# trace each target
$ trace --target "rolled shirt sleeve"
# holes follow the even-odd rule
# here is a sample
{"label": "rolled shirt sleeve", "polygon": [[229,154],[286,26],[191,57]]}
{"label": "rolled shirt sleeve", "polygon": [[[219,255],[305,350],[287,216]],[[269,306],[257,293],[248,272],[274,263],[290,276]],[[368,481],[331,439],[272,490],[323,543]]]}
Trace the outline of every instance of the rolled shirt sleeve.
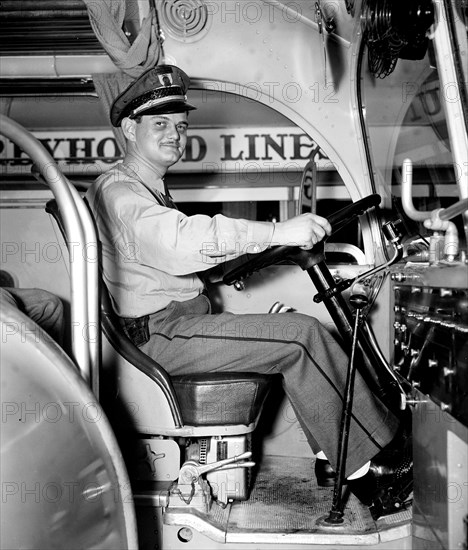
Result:
{"label": "rolled shirt sleeve", "polygon": [[228,261],[248,252],[253,253],[262,251],[270,245],[273,233],[273,224],[228,218],[222,215],[217,215],[212,218],[204,215],[187,216],[176,210],[156,206],[149,209],[141,216],[129,232],[129,238],[141,244],[139,261],[143,264],[154,266],[174,275],[183,275],[205,270],[218,263]]}

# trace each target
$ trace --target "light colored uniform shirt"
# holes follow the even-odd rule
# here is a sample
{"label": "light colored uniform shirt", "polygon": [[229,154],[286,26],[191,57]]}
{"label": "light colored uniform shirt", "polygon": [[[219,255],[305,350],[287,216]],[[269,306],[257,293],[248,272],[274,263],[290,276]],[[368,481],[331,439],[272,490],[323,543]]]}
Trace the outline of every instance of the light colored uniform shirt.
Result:
{"label": "light colored uniform shirt", "polygon": [[246,253],[259,252],[269,247],[273,238],[274,224],[269,222],[254,222],[249,220],[228,218],[222,215],[211,217],[204,215],[187,216],[174,208],[171,199],[157,190],[164,187],[161,181],[143,182],[134,171],[125,165],[119,164],[100,176],[88,191],[86,197],[96,221],[102,248],[103,278],[112,297],[116,313],[122,317],[137,317],[163,310],[172,300],[185,301],[197,297],[203,290],[203,283],[196,274]]}

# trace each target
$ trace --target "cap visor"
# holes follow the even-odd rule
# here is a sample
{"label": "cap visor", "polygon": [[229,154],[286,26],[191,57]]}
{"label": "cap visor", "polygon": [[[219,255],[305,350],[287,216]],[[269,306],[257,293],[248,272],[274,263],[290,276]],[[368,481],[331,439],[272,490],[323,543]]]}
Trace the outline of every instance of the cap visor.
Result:
{"label": "cap visor", "polygon": [[171,101],[139,111],[135,116],[149,115],[164,114],[171,114],[180,113],[192,110],[196,110],[196,107],[186,102],[182,101]]}

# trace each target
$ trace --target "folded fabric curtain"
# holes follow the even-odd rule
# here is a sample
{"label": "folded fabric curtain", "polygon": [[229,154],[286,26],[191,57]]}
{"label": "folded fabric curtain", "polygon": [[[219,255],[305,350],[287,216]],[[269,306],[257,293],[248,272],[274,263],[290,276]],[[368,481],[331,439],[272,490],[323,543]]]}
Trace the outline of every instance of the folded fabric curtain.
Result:
{"label": "folded fabric curtain", "polygon": [[83,0],[86,6],[91,25],[96,36],[111,59],[120,70],[132,77],[136,78],[146,70],[156,65],[159,59],[161,48],[154,9],[150,9],[149,15],[143,20],[139,33],[131,45],[123,29],[126,7],[126,0]]}
{"label": "folded fabric curtain", "polygon": [[11,97],[2,97],[4,98],[0,98],[0,113],[9,116],[10,111],[13,100],[13,98]]}
{"label": "folded fabric curtain", "polygon": [[[110,124],[110,107],[117,96],[128,86],[135,80],[121,71],[115,73],[101,73],[92,75],[93,81],[99,98],[107,119]],[[120,150],[124,153],[126,148],[125,138],[120,127],[111,127]]]}
{"label": "folded fabric curtain", "polygon": [[[123,29],[126,10],[126,0],[83,0],[86,6],[91,25],[96,36],[115,65],[119,68],[120,72],[105,74],[96,74],[92,75],[96,90],[108,119],[111,105],[117,96],[135,79],[145,71],[157,65],[161,54],[162,48],[159,38],[159,32],[155,10],[150,3],[150,10],[148,16],[143,20],[140,30],[133,43],[129,41]],[[112,128],[121,152],[125,153],[125,139],[120,128]]]}

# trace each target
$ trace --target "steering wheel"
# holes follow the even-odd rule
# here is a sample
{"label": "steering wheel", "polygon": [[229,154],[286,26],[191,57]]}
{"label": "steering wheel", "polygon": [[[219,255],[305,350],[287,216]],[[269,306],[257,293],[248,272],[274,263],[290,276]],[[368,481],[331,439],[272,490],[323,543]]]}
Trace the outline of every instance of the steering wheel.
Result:
{"label": "steering wheel", "polygon": [[[296,246],[290,246],[284,245],[272,247],[258,254],[251,255],[248,260],[232,269],[223,276],[223,283],[227,285],[231,285],[238,281],[243,279],[250,275],[254,272],[274,264],[287,260],[293,261],[305,270],[316,264],[324,258],[324,240],[318,243],[310,250],[304,250]],[[371,208],[379,205],[381,201],[380,195],[376,194],[372,194],[357,201],[330,215],[328,219],[334,233],[364,213]]]}

